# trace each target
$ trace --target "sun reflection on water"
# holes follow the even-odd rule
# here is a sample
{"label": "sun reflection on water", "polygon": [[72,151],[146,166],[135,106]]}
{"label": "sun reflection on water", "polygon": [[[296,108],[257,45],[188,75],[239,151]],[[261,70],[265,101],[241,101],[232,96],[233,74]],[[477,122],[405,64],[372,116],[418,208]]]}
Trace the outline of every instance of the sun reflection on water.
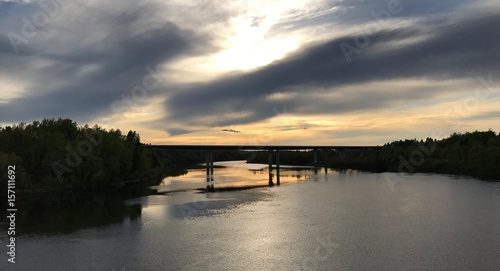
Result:
{"label": "sun reflection on water", "polygon": [[[217,188],[263,186],[267,185],[269,180],[269,174],[268,165],[262,164],[251,164],[244,161],[230,161],[226,162],[214,162],[214,174],[213,178],[215,187]],[[207,177],[205,168],[189,169],[185,175],[173,177],[165,177],[157,188],[159,193],[190,190],[197,189],[205,189]],[[282,185],[294,183],[307,180],[313,177],[314,173],[314,169],[310,167],[288,166],[284,165],[280,167],[280,180]],[[273,182],[276,182],[276,171],[273,166]]]}

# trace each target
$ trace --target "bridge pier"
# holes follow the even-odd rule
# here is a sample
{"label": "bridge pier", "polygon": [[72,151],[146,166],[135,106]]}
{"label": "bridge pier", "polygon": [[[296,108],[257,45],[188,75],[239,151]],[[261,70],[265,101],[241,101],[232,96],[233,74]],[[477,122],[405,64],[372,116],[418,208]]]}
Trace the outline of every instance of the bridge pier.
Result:
{"label": "bridge pier", "polygon": [[210,180],[210,152],[207,151],[206,154],[206,176],[207,186]]}
{"label": "bridge pier", "polygon": [[273,186],[274,184],[272,178],[273,180],[272,165],[272,150],[269,150],[268,153],[268,160],[269,166],[268,164],[269,168],[268,167],[269,174],[269,186]]}
{"label": "bridge pier", "polygon": [[327,150],[325,149],[323,150],[324,160],[324,169],[326,175],[328,171],[327,166]]}
{"label": "bridge pier", "polygon": [[318,168],[317,153],[317,149],[313,149],[314,159],[314,174],[317,174],[318,172]]}
{"label": "bridge pier", "polygon": [[[268,158],[269,166],[268,164],[269,170],[269,186],[274,186],[273,177],[272,164],[273,166],[272,159],[272,155],[273,151],[269,149],[268,154]],[[280,167],[279,154],[279,150],[276,150],[276,179],[277,185],[280,185]]]}
{"label": "bridge pier", "polygon": [[214,176],[214,156],[213,152],[210,152],[210,163],[211,173],[210,171],[211,177],[211,181],[215,181],[213,180]]}
{"label": "bridge pier", "polygon": [[213,156],[213,152],[211,151],[207,151],[206,154],[206,190],[209,191],[214,191],[214,180],[213,175],[214,175]]}
{"label": "bridge pier", "polygon": [[280,167],[279,154],[279,150],[276,150],[276,176],[277,184],[279,187],[280,183]]}
{"label": "bridge pier", "polygon": [[318,160],[317,155],[317,151],[318,153],[317,149],[315,149],[313,150],[314,156],[314,166],[317,167],[318,163],[317,158]]}

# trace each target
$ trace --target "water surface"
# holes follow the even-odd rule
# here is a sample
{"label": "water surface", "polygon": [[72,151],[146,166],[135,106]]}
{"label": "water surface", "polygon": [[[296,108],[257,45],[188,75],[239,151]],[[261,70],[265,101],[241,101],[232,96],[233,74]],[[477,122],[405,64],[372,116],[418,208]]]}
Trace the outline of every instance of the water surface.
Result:
{"label": "water surface", "polygon": [[[194,190],[125,199],[121,198],[93,199],[79,207],[69,204],[66,212],[59,204],[45,205],[38,210],[38,218],[18,222],[28,229],[19,237],[16,270],[498,270],[500,265],[500,188],[498,184],[440,175],[415,174],[404,178],[394,173],[373,174],[355,171],[321,171],[316,174],[311,168],[282,168],[282,186],[205,194]],[[268,173],[265,165],[244,165],[235,163],[215,168],[215,184],[233,186],[257,182],[267,183]],[[191,169],[185,175],[164,179],[158,188],[161,192],[204,186],[205,169]],[[1,271],[11,266],[6,257],[0,263]],[[59,213],[50,215],[51,211]]]}

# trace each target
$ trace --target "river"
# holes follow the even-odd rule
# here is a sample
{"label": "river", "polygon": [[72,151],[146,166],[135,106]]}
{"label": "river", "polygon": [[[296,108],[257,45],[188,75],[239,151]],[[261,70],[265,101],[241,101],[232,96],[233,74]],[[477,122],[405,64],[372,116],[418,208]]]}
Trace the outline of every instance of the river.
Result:
{"label": "river", "polygon": [[[316,171],[307,167],[281,167],[281,186],[267,187],[211,193],[201,193],[193,188],[204,187],[205,172],[204,168],[190,169],[183,176],[165,178],[156,188],[157,194],[140,196],[126,195],[110,192],[45,198],[19,203],[17,223],[16,264],[8,263],[5,251],[0,266],[2,270],[263,270],[500,270],[500,184],[485,182],[469,178],[430,174],[401,175],[397,173],[369,173],[352,170],[340,171],[331,169]],[[266,165],[233,162],[215,163],[215,187],[235,187],[266,184],[268,176]],[[6,245],[6,225],[2,224],[0,239]]]}

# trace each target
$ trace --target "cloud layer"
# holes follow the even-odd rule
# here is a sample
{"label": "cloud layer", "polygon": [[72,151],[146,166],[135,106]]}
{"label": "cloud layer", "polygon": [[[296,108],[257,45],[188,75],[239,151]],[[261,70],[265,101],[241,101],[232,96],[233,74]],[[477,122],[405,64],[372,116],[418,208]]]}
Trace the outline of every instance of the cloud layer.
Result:
{"label": "cloud layer", "polygon": [[[258,121],[274,115],[273,109],[287,107],[289,111],[299,114],[320,113],[346,113],[359,110],[371,110],[390,105],[393,100],[406,100],[432,98],[441,91],[456,91],[447,89],[439,89],[424,91],[413,89],[410,84],[384,93],[365,91],[371,82],[424,78],[433,81],[448,81],[469,78],[474,81],[477,77],[493,74],[497,79],[500,69],[500,54],[493,44],[500,44],[500,32],[496,26],[500,24],[500,13],[490,13],[439,26],[414,25],[393,30],[376,32],[369,35],[347,36],[304,49],[283,60],[275,62],[256,71],[225,77],[210,83],[180,90],[168,100],[166,107],[173,118],[187,122],[195,122],[203,116],[211,115],[215,116],[230,112],[252,112],[235,119],[225,119],[215,118],[209,125],[220,126]],[[360,95],[353,93],[339,93],[346,85],[358,85]],[[324,94],[339,94],[333,99],[316,99],[316,96],[328,96]],[[356,46],[356,41],[366,37],[362,46]],[[282,99],[271,99],[275,94],[281,94]]]}
{"label": "cloud layer", "polygon": [[[379,128],[363,129],[367,143],[390,139],[394,132],[387,119],[390,112],[412,112],[416,124],[434,127],[439,121],[434,118],[452,102],[458,104],[479,86],[488,87],[488,98],[462,119],[462,126],[455,129],[487,128],[498,116],[500,65],[500,54],[495,46],[500,43],[500,8],[495,1],[476,1],[473,8],[469,1],[343,1],[339,0],[279,1],[272,4],[256,1],[173,1],[166,4],[161,1],[126,1],[117,4],[98,1],[54,1],[37,1],[0,1],[0,123],[8,124],[50,117],[69,117],[81,122],[103,122],[117,128],[147,131],[141,136],[156,141],[164,139],[178,142],[228,139],[235,141],[242,140],[242,136],[262,133],[279,134],[285,142],[298,135],[321,137],[326,142],[360,132],[352,120],[361,125],[360,116],[370,116]],[[151,77],[162,83],[151,88],[143,86]],[[407,127],[403,136],[421,134],[418,130]],[[275,124],[279,116],[286,116],[286,123]],[[138,100],[138,87],[146,89]]]}

